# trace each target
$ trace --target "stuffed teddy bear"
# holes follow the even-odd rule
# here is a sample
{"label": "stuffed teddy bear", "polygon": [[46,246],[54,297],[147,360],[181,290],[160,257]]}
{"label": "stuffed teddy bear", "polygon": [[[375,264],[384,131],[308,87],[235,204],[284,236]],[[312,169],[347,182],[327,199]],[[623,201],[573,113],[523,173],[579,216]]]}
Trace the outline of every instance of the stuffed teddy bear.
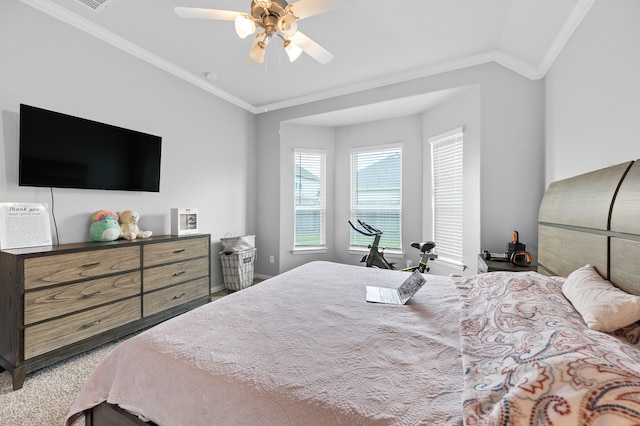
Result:
{"label": "stuffed teddy bear", "polygon": [[121,228],[119,222],[118,223],[119,218],[118,214],[109,210],[101,210],[94,213],[91,217],[91,222],[89,233],[90,238],[94,241],[114,241],[121,237]]}
{"label": "stuffed teddy bear", "polygon": [[140,217],[138,213],[134,211],[127,210],[120,213],[119,218],[121,232],[120,238],[128,240],[133,240],[137,238],[147,238],[152,235],[152,231],[144,231],[140,230],[138,226],[138,222]]}

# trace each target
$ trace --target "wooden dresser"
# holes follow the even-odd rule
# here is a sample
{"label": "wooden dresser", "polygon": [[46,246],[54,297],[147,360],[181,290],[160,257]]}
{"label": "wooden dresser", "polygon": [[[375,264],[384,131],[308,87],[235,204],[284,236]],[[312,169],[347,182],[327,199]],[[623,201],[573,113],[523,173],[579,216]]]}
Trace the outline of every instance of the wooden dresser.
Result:
{"label": "wooden dresser", "polygon": [[159,236],[131,241],[91,242],[0,251],[0,371],[7,370],[12,374],[13,390],[21,389],[27,373],[150,326],[206,303],[210,300],[210,236],[205,234],[181,236]]}

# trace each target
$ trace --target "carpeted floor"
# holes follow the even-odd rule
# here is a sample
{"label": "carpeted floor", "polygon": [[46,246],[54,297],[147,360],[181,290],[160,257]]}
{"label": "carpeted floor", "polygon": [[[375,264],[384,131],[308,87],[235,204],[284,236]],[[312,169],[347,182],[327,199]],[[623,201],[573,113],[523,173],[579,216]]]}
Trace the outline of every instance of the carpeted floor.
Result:
{"label": "carpeted floor", "polygon": [[[5,371],[0,374],[0,426],[62,426],[68,411],[86,380],[99,362],[125,338],[103,346],[34,372],[27,375],[23,388],[17,391],[12,391],[12,384],[11,375]],[[227,291],[223,290],[212,294],[212,300],[217,299],[226,295]]]}
{"label": "carpeted floor", "polygon": [[74,401],[76,396],[95,367],[122,340],[98,348],[28,374],[23,388],[17,391],[12,391],[11,376],[7,371],[0,373],[0,423],[4,426],[62,426],[67,413]]}

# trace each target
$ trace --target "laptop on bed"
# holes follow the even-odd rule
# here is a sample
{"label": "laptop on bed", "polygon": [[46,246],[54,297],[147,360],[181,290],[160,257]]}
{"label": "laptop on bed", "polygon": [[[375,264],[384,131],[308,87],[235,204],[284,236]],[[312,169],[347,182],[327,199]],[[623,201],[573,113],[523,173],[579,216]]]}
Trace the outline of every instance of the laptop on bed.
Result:
{"label": "laptop on bed", "polygon": [[426,281],[421,273],[417,269],[397,288],[366,286],[366,302],[403,305],[423,286]]}

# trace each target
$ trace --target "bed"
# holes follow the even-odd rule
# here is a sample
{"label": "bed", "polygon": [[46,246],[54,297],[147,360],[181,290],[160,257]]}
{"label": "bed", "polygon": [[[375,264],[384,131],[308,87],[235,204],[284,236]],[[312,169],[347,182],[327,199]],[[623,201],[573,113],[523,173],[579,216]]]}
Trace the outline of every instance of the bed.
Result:
{"label": "bed", "polygon": [[500,272],[453,278],[425,274],[426,285],[404,306],[365,303],[364,298],[366,285],[399,286],[406,273],[315,261],[169,320],[124,342],[108,355],[92,374],[67,416],[68,426],[85,420],[88,425],[124,424],[193,425],[423,425],[639,424],[640,413],[640,287],[640,163],[629,162],[550,184],[539,209],[539,272]]}

